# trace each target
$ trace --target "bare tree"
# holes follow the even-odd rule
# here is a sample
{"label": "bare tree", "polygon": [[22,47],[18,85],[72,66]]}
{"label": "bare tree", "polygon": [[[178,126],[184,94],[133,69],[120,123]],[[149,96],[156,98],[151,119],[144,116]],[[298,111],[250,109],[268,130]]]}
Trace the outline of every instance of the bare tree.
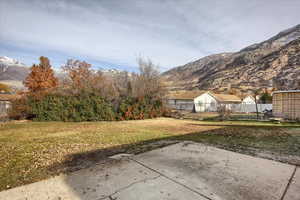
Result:
{"label": "bare tree", "polygon": [[260,89],[256,89],[255,91],[254,89],[253,96],[255,101],[256,111],[257,121],[259,118],[258,105],[258,101],[257,103],[258,99],[257,101],[258,98],[260,94],[261,90],[260,92]]}
{"label": "bare tree", "polygon": [[118,92],[121,96],[125,96],[132,95],[132,80],[134,75],[133,73],[131,74],[125,71],[123,72],[121,72],[115,75],[113,78],[115,86],[118,91]]}
{"label": "bare tree", "polygon": [[145,60],[141,58],[138,59],[139,69],[139,74],[137,74],[133,75],[132,80],[132,88],[133,96],[140,97],[144,97],[148,95],[149,95],[156,98],[161,98],[166,95],[165,94],[166,92],[165,87],[164,87],[160,76],[159,67],[156,65],[150,60]]}
{"label": "bare tree", "polygon": [[90,64],[77,60],[68,60],[66,65],[62,66],[63,70],[67,73],[67,80],[65,80],[64,88],[69,88],[69,92],[77,94],[83,91],[87,91],[101,96],[110,101],[118,101],[120,97],[129,96],[136,98],[152,97],[150,98],[160,100],[164,97],[166,92],[165,88],[162,83],[160,76],[159,67],[150,60],[145,60],[141,59],[138,59],[139,69],[139,73],[135,73],[121,72],[115,74],[105,73],[98,71],[92,70]]}

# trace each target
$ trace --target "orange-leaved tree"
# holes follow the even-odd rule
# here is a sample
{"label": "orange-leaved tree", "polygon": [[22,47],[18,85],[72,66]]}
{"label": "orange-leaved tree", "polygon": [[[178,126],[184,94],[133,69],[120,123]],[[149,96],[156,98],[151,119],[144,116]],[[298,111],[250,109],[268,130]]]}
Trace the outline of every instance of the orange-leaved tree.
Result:
{"label": "orange-leaved tree", "polygon": [[41,93],[46,92],[57,87],[58,85],[58,79],[54,76],[54,72],[50,64],[49,58],[41,56],[40,59],[40,64],[38,65],[34,64],[31,68],[31,71],[27,77],[24,82],[24,84],[28,89],[30,93]]}
{"label": "orange-leaved tree", "polygon": [[63,71],[67,73],[70,83],[71,87],[75,90],[81,90],[89,87],[91,83],[91,79],[92,79],[94,73],[92,69],[91,68],[91,64],[88,63],[84,61],[69,59],[66,64],[62,66]]}

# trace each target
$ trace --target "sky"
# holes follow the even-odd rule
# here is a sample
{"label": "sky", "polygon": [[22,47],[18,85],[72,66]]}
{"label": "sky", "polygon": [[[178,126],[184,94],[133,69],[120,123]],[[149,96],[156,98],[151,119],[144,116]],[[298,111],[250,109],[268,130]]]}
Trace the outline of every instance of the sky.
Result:
{"label": "sky", "polygon": [[260,42],[269,38],[284,30],[300,23],[300,0],[294,0],[50,0],[0,0],[0,56],[8,56],[19,60],[27,65],[37,64],[39,56],[48,56],[53,66],[57,68],[64,64],[67,59],[78,59],[91,63],[96,68],[100,67],[105,69],[112,68],[131,71],[137,71],[137,58],[141,57],[152,60],[156,64],[160,66],[162,71],[191,62],[207,55],[225,52],[237,51],[254,43]]}

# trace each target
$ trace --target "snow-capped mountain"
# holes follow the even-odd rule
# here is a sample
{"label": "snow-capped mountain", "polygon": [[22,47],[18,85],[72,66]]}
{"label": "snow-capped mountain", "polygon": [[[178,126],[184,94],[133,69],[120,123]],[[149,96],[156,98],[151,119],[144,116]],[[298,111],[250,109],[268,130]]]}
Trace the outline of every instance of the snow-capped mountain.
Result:
{"label": "snow-capped mountain", "polygon": [[14,86],[18,87],[22,85],[22,82],[25,78],[29,72],[29,69],[26,65],[15,59],[7,57],[8,56],[0,56],[0,82],[3,82],[8,84]]}
{"label": "snow-capped mountain", "polygon": [[8,65],[17,65],[24,66],[26,65],[17,60],[12,58],[10,58],[6,56],[0,56],[0,62]]}

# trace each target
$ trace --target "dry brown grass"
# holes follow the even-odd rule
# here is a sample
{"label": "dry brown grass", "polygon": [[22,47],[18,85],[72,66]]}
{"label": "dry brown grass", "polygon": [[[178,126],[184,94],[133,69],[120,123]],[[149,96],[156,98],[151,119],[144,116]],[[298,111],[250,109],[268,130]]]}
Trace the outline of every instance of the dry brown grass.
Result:
{"label": "dry brown grass", "polygon": [[74,123],[52,122],[17,122],[2,123],[0,126],[0,190],[40,180],[65,170],[62,169],[50,170],[51,166],[61,166],[73,157],[69,156],[97,150],[109,150],[122,145],[131,145],[156,139],[162,139],[189,133],[207,131],[220,127],[202,127],[193,125],[195,122],[172,119],[160,118],[151,120],[135,121],[109,122],[94,122]]}
{"label": "dry brown grass", "polygon": [[66,172],[83,163],[96,162],[113,154],[121,152],[130,152],[137,153],[150,149],[144,146],[147,143],[159,140],[190,140],[229,147],[234,146],[261,148],[273,150],[282,150],[289,153],[300,147],[300,139],[299,129],[282,129],[283,125],[275,125],[271,123],[239,122],[205,122],[184,120],[180,120],[165,118],[159,118],[150,120],[111,122],[90,122],[74,123],[52,122],[37,122],[19,121],[0,124],[0,190],[4,190],[10,188],[44,179],[62,172]]}

